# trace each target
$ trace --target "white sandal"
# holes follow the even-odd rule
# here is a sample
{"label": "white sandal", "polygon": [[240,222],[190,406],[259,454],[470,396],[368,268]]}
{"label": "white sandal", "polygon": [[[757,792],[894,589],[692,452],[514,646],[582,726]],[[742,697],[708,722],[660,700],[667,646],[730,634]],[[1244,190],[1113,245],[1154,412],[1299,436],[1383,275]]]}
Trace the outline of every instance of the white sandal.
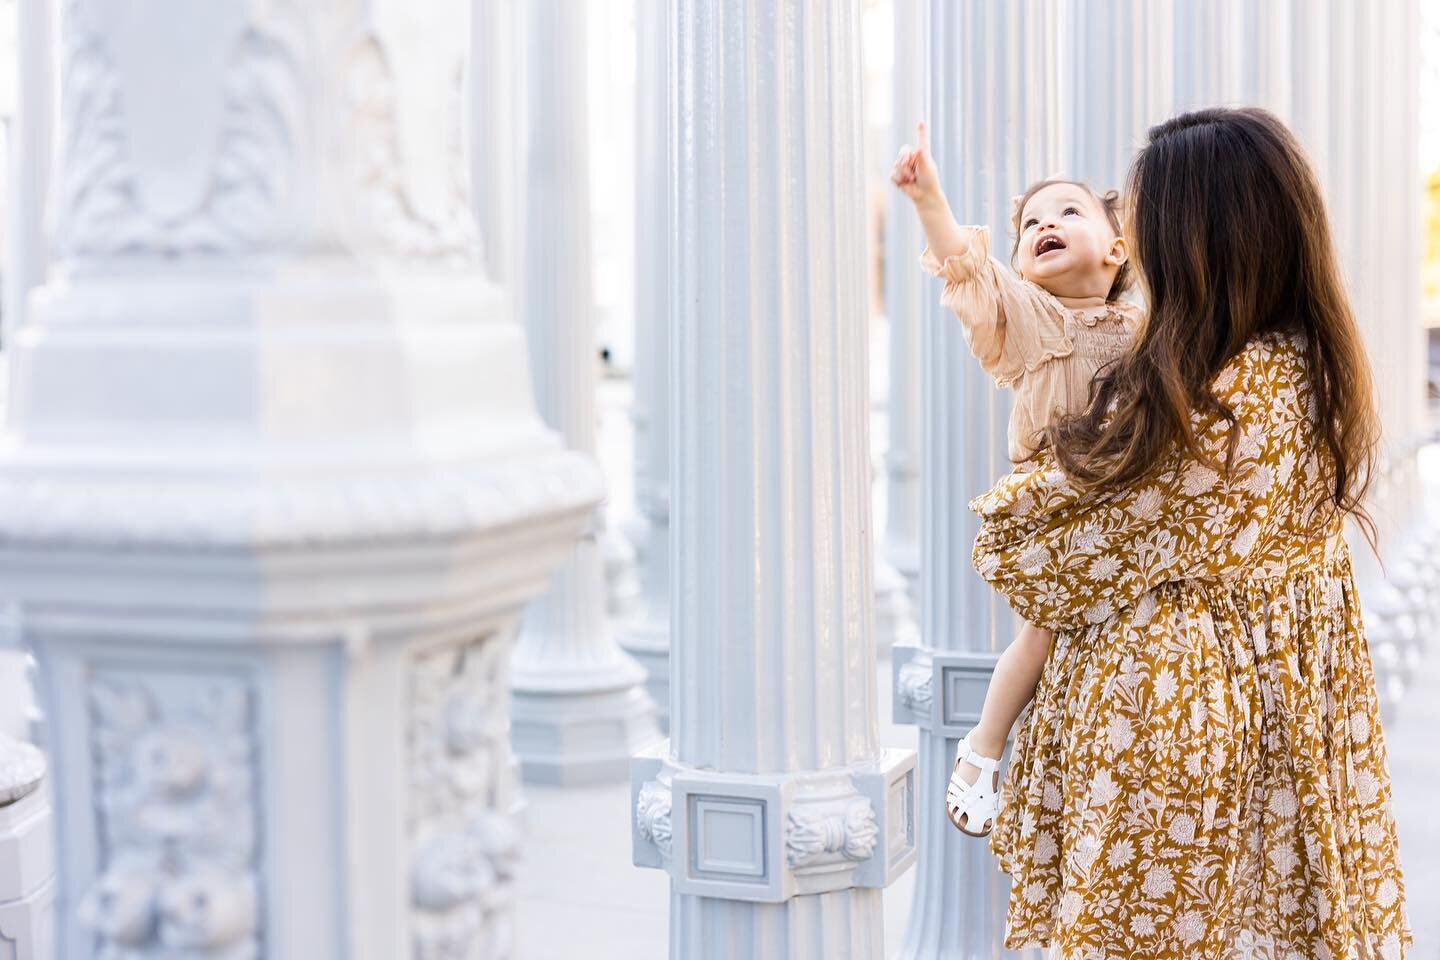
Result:
{"label": "white sandal", "polygon": [[[947,812],[951,821],[962,833],[978,838],[989,835],[999,806],[999,759],[982,756],[972,749],[968,734],[959,743],[946,794]],[[965,761],[980,770],[973,784],[965,782],[960,773],[959,764]],[[961,825],[962,817],[967,825],[982,824],[981,832],[974,832]]]}

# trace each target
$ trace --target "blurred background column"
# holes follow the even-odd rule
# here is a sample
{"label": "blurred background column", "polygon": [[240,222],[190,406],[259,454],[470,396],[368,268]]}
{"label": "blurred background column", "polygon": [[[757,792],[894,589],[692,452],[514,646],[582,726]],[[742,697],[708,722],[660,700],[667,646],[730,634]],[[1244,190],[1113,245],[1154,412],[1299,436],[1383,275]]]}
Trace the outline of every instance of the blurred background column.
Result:
{"label": "blurred background column", "polygon": [[[620,436],[629,433],[626,465],[613,476],[607,473],[607,500],[602,511],[600,541],[605,570],[608,616],[623,642],[626,624],[639,614],[643,595],[639,563],[646,541],[634,473],[643,426],[636,423],[639,386],[635,371],[639,320],[635,270],[637,205],[645,200],[636,194],[637,134],[636,53],[638,10],[645,5],[665,7],[670,0],[657,4],[642,0],[567,0],[571,5],[588,7],[586,37],[586,86],[590,219],[591,299],[595,320],[600,379],[597,396],[597,433],[603,470],[617,469],[605,450],[606,440],[625,446]],[[657,701],[658,713],[663,714],[666,706]]]}
{"label": "blurred background column", "polygon": [[[886,476],[886,520],[884,539],[876,553],[877,629],[883,644],[912,644],[916,642],[920,567],[920,508],[921,418],[920,414],[921,312],[925,286],[917,261],[924,242],[910,200],[887,183],[884,246],[883,302],[889,334],[888,395],[888,443],[884,457]],[[897,154],[903,144],[914,143],[916,122],[925,118],[925,0],[893,0],[893,49],[891,83],[891,155]]]}
{"label": "blurred background column", "polygon": [[1419,461],[1422,448],[1436,439],[1429,422],[1428,372],[1429,330],[1425,328],[1421,273],[1424,199],[1420,154],[1421,127],[1420,90],[1422,20],[1419,2],[1406,0],[1378,25],[1372,43],[1377,52],[1377,94],[1383,108],[1374,145],[1378,164],[1374,224],[1378,263],[1391,275],[1390,282],[1381,282],[1377,316],[1384,317],[1388,330],[1386,351],[1395,367],[1381,371],[1377,379],[1390,384],[1401,427],[1392,458],[1396,465],[1394,489],[1401,506],[1395,510],[1396,562],[1389,570],[1391,581],[1404,596],[1415,626],[1415,639],[1406,655],[1407,671],[1415,670],[1440,627],[1440,520],[1427,496]]}
{"label": "blurred background column", "polygon": [[[1374,101],[1379,51],[1373,49],[1374,29],[1369,15],[1352,4],[1337,0],[1310,8],[1309,17],[1328,19],[1329,57],[1323,80],[1327,85],[1329,120],[1324,181],[1331,222],[1346,283],[1376,374],[1375,386],[1384,439],[1371,490],[1370,508],[1378,523],[1385,566],[1393,562],[1388,550],[1397,542],[1396,507],[1404,508],[1397,483],[1400,443],[1405,434],[1402,376],[1386,353],[1387,338],[1398,348],[1399,341],[1386,335],[1386,326],[1392,319],[1378,314],[1378,301],[1383,295],[1379,285],[1399,279],[1391,270],[1405,265],[1389,266],[1378,261],[1372,226],[1381,216],[1373,201],[1380,190],[1375,162],[1379,150],[1397,149],[1398,145],[1371,143],[1378,117],[1386,109]],[[1404,693],[1418,636],[1414,619],[1402,592],[1391,583],[1391,575],[1363,542],[1354,529],[1356,571],[1378,687],[1388,716]],[[1422,345],[1418,321],[1413,332],[1416,351]],[[1387,51],[1385,57],[1404,58],[1403,50]],[[1415,179],[1418,199],[1418,170]]]}
{"label": "blurred background column", "polygon": [[[510,955],[514,867],[519,851],[507,727],[509,647],[524,601],[540,592],[602,496],[598,472],[536,416],[515,300],[488,257],[507,241],[492,222],[477,231],[467,182],[506,174],[503,164],[466,161],[466,63],[506,57],[505,30],[474,27],[465,3],[418,12],[391,0],[357,6],[253,4],[239,0],[167,5],[163,27],[107,0],[69,0],[59,34],[63,81],[45,279],[10,338],[10,407],[0,448],[0,599],[18,603],[19,640],[36,650],[57,824],[59,957],[190,955],[387,958],[411,955]],[[43,20],[31,19],[20,49],[45,48]],[[41,141],[28,141],[27,162],[40,163]]]}
{"label": "blurred background column", "polygon": [[633,617],[622,625],[621,644],[647,669],[647,689],[658,707],[662,728],[668,732],[670,688],[670,412],[671,322],[674,308],[671,267],[671,118],[669,54],[670,4],[642,1],[636,5],[635,287],[634,384],[634,470],[637,519],[635,537],[640,563],[641,596]]}
{"label": "blurred background column", "polygon": [[1370,354],[1384,439],[1368,506],[1379,528],[1383,568],[1357,532],[1352,537],[1357,577],[1383,706],[1389,715],[1403,695],[1440,611],[1440,537],[1424,503],[1415,454],[1426,440],[1425,334],[1420,315],[1420,195],[1418,86],[1419,18],[1416,0],[1398,0],[1380,16],[1338,0],[1291,6],[1289,40],[1270,56],[1291,66],[1288,111],[1282,111],[1314,159],[1322,180],[1343,274]]}
{"label": "blurred background column", "polygon": [[[5,413],[8,366],[4,361],[13,329],[17,329],[30,291],[44,278],[45,237],[41,218],[52,151],[51,130],[55,88],[52,11],[50,0],[0,0],[0,151],[0,298],[0,419]],[[0,604],[0,735],[9,734],[26,739],[40,734],[28,672],[34,658],[18,643],[11,606]]]}
{"label": "blurred background column", "polygon": [[671,872],[670,955],[674,960],[880,957],[883,950],[881,889],[913,859],[914,754],[880,748],[877,724],[871,526],[858,4],[852,0],[788,0],[768,5],[739,0],[681,0],[673,8],[675,198],[672,486],[674,554],[671,739],[667,748],[637,759],[633,772],[636,862]]}
{"label": "blurred background column", "polygon": [[[536,399],[541,413],[574,450],[595,454],[597,360],[594,307],[591,295],[589,175],[587,143],[586,6],[564,0],[532,0],[523,4],[527,102],[521,303],[527,319]],[[545,594],[528,608],[513,662],[512,738],[524,778],[537,783],[578,784],[626,779],[631,755],[659,738],[655,704],[645,692],[646,671],[618,645],[607,620],[606,589],[597,513]]]}
{"label": "blurred background column", "polygon": [[[924,291],[922,409],[925,454],[922,468],[921,647],[895,649],[895,721],[918,725],[920,782],[919,853],[914,900],[900,957],[909,960],[996,956],[1002,941],[1009,885],[985,842],[964,836],[949,822],[942,802],[958,740],[975,722],[997,654],[1012,639],[1016,619],[972,569],[970,555],[978,525],[966,502],[1011,468],[1004,454],[1009,395],[997,389],[967,350],[959,323],[939,304],[940,286],[931,280]],[[986,0],[963,4],[929,0],[928,15],[931,139],[943,186],[960,222],[989,225],[994,255],[1005,259],[1011,235],[1012,198],[1035,180],[1063,170],[1062,7],[1039,0]],[[1022,51],[1025,55],[999,56],[996,51]]]}
{"label": "blurred background column", "polygon": [[16,40],[14,61],[0,68],[10,72],[13,112],[9,113],[6,134],[8,172],[4,210],[3,294],[0,298],[0,349],[8,348],[11,334],[22,322],[30,292],[43,281],[47,260],[47,242],[42,219],[53,155],[52,136],[56,91],[53,0],[12,0]]}
{"label": "blurred background column", "polygon": [[[47,262],[47,238],[42,219],[53,157],[53,126],[57,85],[53,0],[0,0],[0,147],[5,151],[0,160],[0,339],[0,418],[5,414],[9,365],[3,362],[15,331],[19,329],[32,290],[42,282]],[[27,672],[34,658],[19,643],[13,627],[13,609],[0,604],[0,735],[8,730],[27,739],[41,734]]]}

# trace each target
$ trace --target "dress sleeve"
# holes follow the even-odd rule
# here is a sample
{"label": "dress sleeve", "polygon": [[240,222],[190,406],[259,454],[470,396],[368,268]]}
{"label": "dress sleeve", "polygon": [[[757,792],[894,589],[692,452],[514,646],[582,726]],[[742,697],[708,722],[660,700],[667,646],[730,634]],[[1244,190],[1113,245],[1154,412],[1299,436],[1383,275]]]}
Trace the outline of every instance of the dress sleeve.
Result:
{"label": "dress sleeve", "polygon": [[941,260],[927,247],[920,256],[923,270],[945,281],[940,302],[959,318],[968,346],[986,372],[1001,386],[1010,386],[1045,360],[1068,355],[1074,348],[1064,336],[1064,321],[1053,301],[1038,288],[1016,276],[988,254],[989,232],[987,227],[966,227],[968,245],[964,251]]}
{"label": "dress sleeve", "polygon": [[1035,471],[1012,473],[969,505],[982,519],[972,559],[979,574],[1005,596],[1017,613],[1034,624],[1060,630],[1101,623],[1137,602],[1147,591],[1166,582],[1224,575],[1241,570],[1264,539],[1282,487],[1292,481],[1302,421],[1310,415],[1303,356],[1291,342],[1269,338],[1251,343],[1213,382],[1214,395],[1236,414],[1239,433],[1231,471],[1224,473],[1230,424],[1215,413],[1191,418],[1200,445],[1221,470],[1178,450],[1147,480],[1118,490],[1083,494],[1070,484],[1047,452]]}

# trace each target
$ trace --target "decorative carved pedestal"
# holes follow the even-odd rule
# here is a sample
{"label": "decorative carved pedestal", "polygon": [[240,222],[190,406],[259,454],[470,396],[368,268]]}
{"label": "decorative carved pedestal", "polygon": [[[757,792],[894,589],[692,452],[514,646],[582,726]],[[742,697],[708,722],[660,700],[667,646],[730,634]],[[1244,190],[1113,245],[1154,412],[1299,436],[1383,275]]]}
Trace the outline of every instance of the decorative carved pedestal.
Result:
{"label": "decorative carved pedestal", "polygon": [[509,907],[517,844],[507,733],[507,655],[523,604],[542,591],[601,498],[600,476],[588,458],[567,451],[536,415],[494,180],[506,180],[495,84],[509,83],[510,3],[416,7],[392,0],[363,4],[160,3],[163,23],[108,0],[66,0],[61,13],[62,89],[52,263],[11,343],[10,412],[0,448],[0,599],[19,602],[18,634],[37,653],[59,843],[56,909],[59,957],[380,958],[512,955]]}

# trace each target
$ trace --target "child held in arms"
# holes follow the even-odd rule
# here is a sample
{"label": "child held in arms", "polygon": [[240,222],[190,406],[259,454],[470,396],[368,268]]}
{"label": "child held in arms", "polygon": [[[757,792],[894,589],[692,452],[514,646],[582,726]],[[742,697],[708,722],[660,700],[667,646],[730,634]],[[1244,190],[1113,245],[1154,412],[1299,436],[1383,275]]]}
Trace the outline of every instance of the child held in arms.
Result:
{"label": "child held in arms", "polygon": [[[959,318],[969,348],[998,385],[1015,391],[1008,433],[1009,457],[1021,467],[1037,453],[1050,422],[1085,409],[1090,402],[1092,379],[1126,352],[1144,317],[1138,307],[1119,299],[1130,283],[1131,273],[1119,219],[1117,193],[1101,195],[1082,182],[1051,178],[1033,184],[1014,203],[1011,270],[989,255],[988,228],[958,224],[942,191],[923,121],[918,128],[918,148],[902,147],[891,180],[912,200],[929,244],[920,258],[924,269],[945,281],[941,302]],[[998,660],[978,723],[960,743],[946,798],[948,817],[962,832],[980,837],[989,833],[1000,802],[999,760],[1012,727],[1033,697],[1053,640],[1050,631],[1027,623]]]}

